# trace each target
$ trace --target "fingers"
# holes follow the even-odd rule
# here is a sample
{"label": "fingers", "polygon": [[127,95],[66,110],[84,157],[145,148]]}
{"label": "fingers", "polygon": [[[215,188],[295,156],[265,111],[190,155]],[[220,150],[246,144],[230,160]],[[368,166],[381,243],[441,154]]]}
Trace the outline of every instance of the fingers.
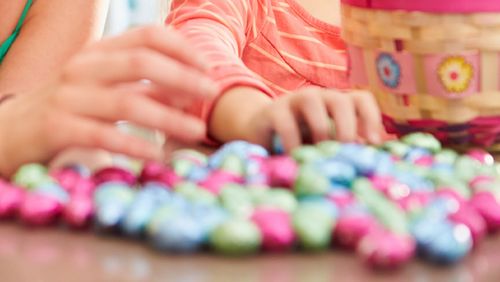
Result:
{"label": "fingers", "polygon": [[70,80],[85,81],[90,84],[110,84],[133,82],[146,79],[162,90],[169,99],[197,99],[209,97],[216,95],[218,90],[213,81],[201,73],[155,51],[143,48],[134,50],[122,51],[118,51],[108,54],[94,53],[81,56],[73,62],[65,72],[66,78]]}
{"label": "fingers", "polygon": [[361,127],[361,133],[369,142],[373,144],[377,144],[381,142],[381,138],[380,134],[382,125],[382,121],[381,114],[374,97],[370,93],[363,91],[355,91],[349,94],[353,99]]}
{"label": "fingers", "polygon": [[119,90],[92,87],[84,89],[70,89],[59,98],[60,106],[70,111],[74,114],[80,115],[106,121],[113,123],[117,121],[124,120],[149,128],[161,130],[172,138],[189,143],[202,140],[205,136],[205,126],[203,122],[182,112],[169,107],[154,100],[146,96],[130,94],[125,95]]}
{"label": "fingers", "polygon": [[301,146],[301,134],[295,117],[291,109],[288,104],[283,103],[274,109],[272,113],[271,120],[272,126],[276,133],[281,137],[283,145],[285,151],[289,152],[296,147]]}
{"label": "fingers", "polygon": [[132,48],[133,49],[145,47],[155,50],[164,55],[168,56],[185,64],[193,67],[201,71],[205,71],[208,65],[202,57],[191,49],[189,44],[181,35],[174,31],[163,26],[150,26],[132,30],[120,36],[102,40],[102,41],[93,46],[93,50],[106,51],[115,51]]}
{"label": "fingers", "polygon": [[325,104],[321,95],[322,90],[319,88],[312,88],[302,93],[298,98],[293,100],[293,109],[296,114],[296,118],[299,114],[304,120],[309,130],[310,134],[312,134],[312,141],[315,143],[327,140],[330,136],[330,131],[329,116],[325,106]]}
{"label": "fingers", "polygon": [[346,142],[352,142],[356,140],[357,134],[357,119],[355,105],[353,100],[348,93],[342,93],[325,90],[322,94],[324,100],[328,111],[333,120],[335,127],[336,133],[336,137],[339,141]]}
{"label": "fingers", "polygon": [[58,126],[59,130],[50,136],[52,145],[57,147],[56,150],[59,151],[71,146],[91,148],[99,148],[116,153],[123,154],[138,158],[150,160],[158,160],[162,159],[163,155],[161,148],[139,138],[120,132],[116,127],[87,119],[66,114],[63,118],[58,121]]}

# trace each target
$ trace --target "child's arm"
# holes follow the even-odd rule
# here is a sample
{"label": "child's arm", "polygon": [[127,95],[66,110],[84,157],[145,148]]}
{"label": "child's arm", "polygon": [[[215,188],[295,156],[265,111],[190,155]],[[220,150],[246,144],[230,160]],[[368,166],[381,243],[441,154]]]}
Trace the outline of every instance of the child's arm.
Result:
{"label": "child's arm", "polygon": [[258,95],[256,89],[240,87],[229,90],[220,98],[213,111],[209,126],[209,130],[215,137],[225,141],[239,139],[243,139],[269,147],[273,132],[281,137],[285,149],[289,151],[302,143],[301,126],[307,126],[313,142],[319,142],[332,138],[330,119],[332,119],[335,127],[335,138],[340,141],[349,142],[356,141],[359,135],[372,143],[379,143],[381,139],[381,115],[373,97],[370,93],[362,91],[352,91],[348,93],[314,87],[305,88],[274,100],[263,95]]}
{"label": "child's arm", "polygon": [[[255,38],[263,24],[261,19],[265,17],[265,10],[270,8],[262,5],[268,1],[248,0],[173,0],[172,9],[167,19],[167,24],[179,30],[208,62],[210,76],[216,80],[223,95],[226,91],[235,87],[246,87],[252,89],[245,93],[253,97],[245,97],[245,99],[267,99],[274,96],[273,92],[250,70],[244,64],[240,58],[247,43]],[[213,107],[221,95],[201,104],[195,105],[189,111],[201,117],[208,122],[211,116]],[[217,133],[211,136],[226,142],[227,138],[220,138]],[[233,130],[227,130],[229,134]]]}
{"label": "child's arm", "polygon": [[179,29],[210,62],[211,76],[221,84],[222,94],[218,98],[197,107],[193,111],[207,121],[210,136],[222,142],[238,139],[243,139],[264,145],[269,145],[273,131],[281,135],[285,148],[289,150],[301,143],[299,124],[306,123],[311,132],[313,141],[318,142],[328,138],[330,131],[329,116],[334,117],[338,140],[353,141],[357,138],[357,125],[358,117],[363,126],[361,132],[371,143],[379,140],[380,115],[372,96],[357,92],[350,96],[336,91],[316,88],[302,90],[273,101],[274,95],[265,84],[244,65],[240,58],[244,47],[260,30],[259,18],[266,18],[265,11],[271,8],[262,6],[261,1],[253,0],[193,0],[181,1],[173,1],[173,8],[167,22]]}
{"label": "child's arm", "polygon": [[53,76],[55,72],[70,56],[87,43],[98,38],[102,32],[108,0],[53,0],[47,1],[35,0],[29,12],[18,37],[0,66],[0,93],[21,92],[35,87],[42,82]]}

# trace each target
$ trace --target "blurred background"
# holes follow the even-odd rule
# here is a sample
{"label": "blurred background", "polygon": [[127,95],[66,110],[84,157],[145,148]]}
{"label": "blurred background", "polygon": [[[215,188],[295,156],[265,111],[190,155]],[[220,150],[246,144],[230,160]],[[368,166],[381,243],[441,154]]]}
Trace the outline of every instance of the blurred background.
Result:
{"label": "blurred background", "polygon": [[111,0],[110,3],[105,31],[105,35],[116,35],[130,28],[151,23],[161,23],[163,18],[167,11],[168,7],[168,0]]}

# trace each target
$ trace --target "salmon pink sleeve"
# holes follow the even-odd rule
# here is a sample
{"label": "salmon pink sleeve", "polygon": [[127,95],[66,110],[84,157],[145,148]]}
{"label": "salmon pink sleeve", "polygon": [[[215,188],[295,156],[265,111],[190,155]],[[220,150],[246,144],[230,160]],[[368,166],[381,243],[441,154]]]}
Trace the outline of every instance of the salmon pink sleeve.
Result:
{"label": "salmon pink sleeve", "polygon": [[[244,49],[247,43],[257,36],[259,29],[267,11],[267,7],[258,0],[173,0],[170,13],[165,23],[180,31],[192,45],[193,50],[200,52],[207,60],[209,64],[209,74],[219,85],[221,95],[227,90],[236,86],[244,86],[253,87],[272,97],[274,93],[248,68],[244,64],[241,58]],[[218,97],[192,105],[190,112],[200,117],[206,121],[208,120],[212,109]]]}

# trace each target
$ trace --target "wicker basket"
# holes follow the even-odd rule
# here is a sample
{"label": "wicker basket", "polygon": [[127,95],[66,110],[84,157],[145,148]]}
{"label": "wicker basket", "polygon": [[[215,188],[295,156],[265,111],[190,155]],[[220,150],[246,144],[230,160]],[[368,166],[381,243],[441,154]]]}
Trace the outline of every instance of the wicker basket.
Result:
{"label": "wicker basket", "polygon": [[459,147],[481,146],[497,152],[500,147],[500,1],[470,0],[343,0],[342,10],[343,16],[343,37],[348,44],[350,81],[354,87],[368,87],[376,96],[384,116],[384,122],[389,133],[403,134],[415,131],[431,132],[448,145]]}

